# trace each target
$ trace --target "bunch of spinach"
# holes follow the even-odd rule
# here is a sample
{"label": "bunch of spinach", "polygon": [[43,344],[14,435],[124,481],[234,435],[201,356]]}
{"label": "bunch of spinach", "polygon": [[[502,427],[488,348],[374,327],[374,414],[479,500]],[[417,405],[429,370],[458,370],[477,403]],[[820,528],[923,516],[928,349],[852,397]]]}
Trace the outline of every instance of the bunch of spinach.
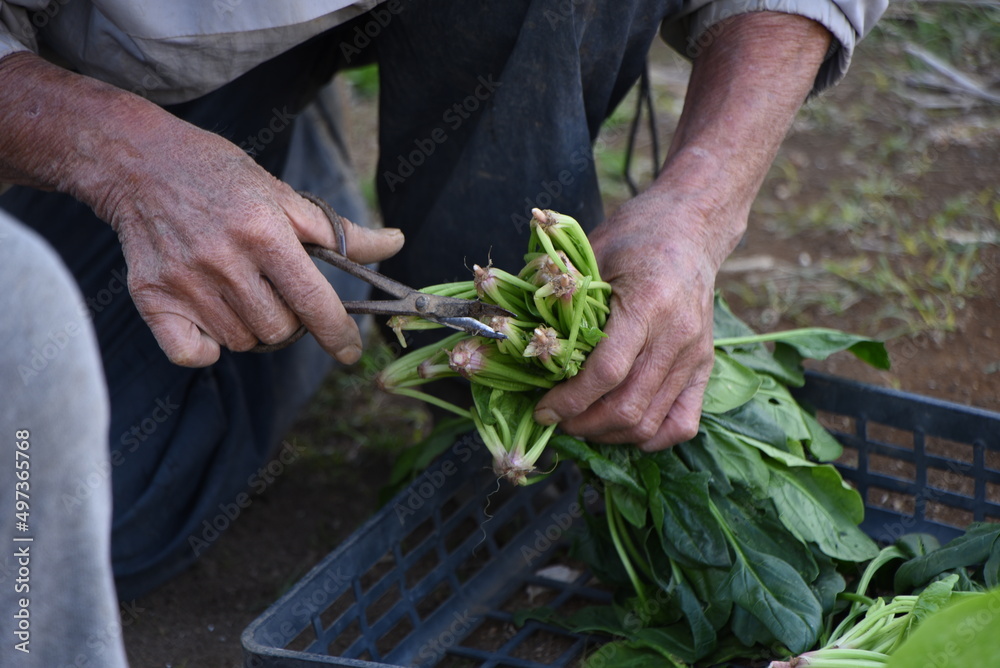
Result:
{"label": "bunch of spinach", "polygon": [[695,438],[670,450],[649,454],[616,445],[589,444],[562,434],[550,443],[563,457],[575,461],[585,473],[587,482],[603,493],[604,512],[590,514],[574,552],[603,580],[619,586],[615,604],[587,609],[559,621],[543,610],[532,613],[581,631],[602,631],[621,638],[595,652],[589,665],[680,665],[802,652],[815,645],[846,581],[840,572],[872,559],[878,552],[874,543],[858,528],[864,509],[862,499],[827,462],[838,458],[842,447],[793,399],[787,387],[803,384],[802,359],[821,359],[843,349],[882,369],[889,365],[883,345],[860,337],[825,329],[807,329],[764,335],[755,334],[718,298],[715,311],[716,361],[706,393],[700,431]]}
{"label": "bunch of spinach", "polygon": [[[907,535],[885,548],[868,564],[853,593],[840,595],[849,606],[843,614],[838,613],[839,623],[820,639],[819,648],[784,661],[773,661],[768,668],[879,668],[906,668],[923,663],[937,667],[991,665],[1000,654],[997,614],[1000,607],[1000,524],[972,524],[965,533],[942,547],[933,536],[922,534]],[[870,598],[869,589],[894,591],[893,596]]]}
{"label": "bunch of spinach", "polygon": [[[605,581],[620,585],[616,607],[587,611],[569,622],[578,629],[605,629],[625,639],[602,648],[597,654],[653,652],[658,661],[691,662],[723,659],[760,650],[802,652],[813,645],[845,582],[837,567],[872,559],[877,547],[858,529],[864,504],[829,463],[840,455],[840,446],[792,397],[787,387],[804,383],[802,361],[846,350],[877,367],[888,368],[889,361],[883,344],[830,329],[813,328],[759,335],[734,316],[720,297],[715,304],[715,362],[706,391],[699,433],[694,439],[668,451],[648,455],[629,447],[584,443],[534,423],[533,408],[544,390],[580,371],[588,353],[599,343],[609,310],[610,285],[602,281],[586,235],[575,219],[554,212],[535,210],[524,268],[516,275],[488,266],[474,266],[474,280],[423,288],[426,292],[481,299],[512,311],[514,318],[493,318],[490,326],[507,337],[499,342],[459,333],[403,356],[381,371],[377,381],[386,391],[422,398],[473,422],[493,456],[496,476],[524,486],[544,476],[534,465],[549,447],[581,466],[590,484],[603,493],[604,512],[588,516],[586,537],[579,543],[578,552]],[[471,381],[472,408],[455,405],[416,388],[438,379],[461,376]],[[396,331],[437,326],[420,319],[395,319],[390,323]]]}

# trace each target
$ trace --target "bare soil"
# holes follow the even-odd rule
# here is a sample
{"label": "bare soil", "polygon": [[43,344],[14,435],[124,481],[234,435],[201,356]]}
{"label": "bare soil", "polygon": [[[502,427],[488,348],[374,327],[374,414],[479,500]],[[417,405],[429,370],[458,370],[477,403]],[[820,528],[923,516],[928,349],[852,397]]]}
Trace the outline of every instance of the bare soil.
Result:
{"label": "bare soil", "polygon": [[[888,343],[894,364],[890,371],[873,371],[844,354],[814,365],[825,372],[1000,412],[1000,250],[995,241],[980,243],[975,284],[964,297],[951,299],[953,321],[946,327],[920,328],[921,318],[898,293],[862,289],[824,271],[824,263],[866,256],[872,263],[852,265],[861,280],[874,273],[879,254],[895,265],[927,274],[927,258],[895,249],[904,240],[899,228],[880,226],[878,216],[868,210],[869,221],[855,225],[830,223],[837,209],[816,224],[806,222],[810,205],[830,199],[831,183],[850,193],[854,181],[884,175],[890,195],[873,198],[895,211],[904,211],[915,229],[958,194],[993,191],[987,210],[1000,200],[1000,133],[970,129],[996,127],[998,109],[977,107],[944,116],[905,101],[885,81],[898,65],[898,57],[881,52],[877,43],[859,53],[848,79],[834,91],[812,102],[790,135],[754,209],[747,237],[720,276],[719,284],[740,315],[760,331],[803,325],[827,326],[875,336],[902,333]],[[325,433],[324,424],[337,420],[325,403],[304,419],[289,438],[312,442],[316,455],[300,459],[254,502],[193,568],[146,597],[130,603],[124,633],[129,659],[135,668],[191,667],[232,668],[241,664],[240,632],[268,605],[345,538],[376,508],[376,497],[391,465],[390,449],[361,447],[357,433]],[[662,53],[655,58],[654,85],[663,86],[659,99],[663,136],[667,138],[683,94],[684,66]],[[371,128],[374,100],[354,98],[352,109],[356,156],[374,155]],[[968,234],[997,231],[1000,221],[968,227],[959,213],[952,226]],[[925,171],[914,173],[909,147],[924,154],[930,149],[934,158]],[[425,425],[408,416],[399,428],[399,441],[408,440]],[[369,394],[338,409],[347,413],[362,411]],[[911,139],[893,144],[886,157],[878,148],[905,134]],[[940,306],[938,295],[926,292],[927,303]],[[370,161],[360,161],[361,173],[371,173]],[[935,140],[917,141],[942,127]],[[381,407],[389,412],[402,410],[396,403]],[[917,190],[913,197],[899,195],[908,188]]]}

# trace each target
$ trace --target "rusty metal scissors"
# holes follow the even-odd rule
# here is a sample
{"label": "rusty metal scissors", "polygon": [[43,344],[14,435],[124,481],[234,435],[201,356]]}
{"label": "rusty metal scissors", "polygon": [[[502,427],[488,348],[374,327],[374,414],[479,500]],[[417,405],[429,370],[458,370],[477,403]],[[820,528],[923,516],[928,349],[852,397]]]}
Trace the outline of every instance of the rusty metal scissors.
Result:
{"label": "rusty metal scissors", "polygon": [[[476,335],[494,339],[506,339],[504,335],[485,324],[479,319],[497,316],[514,317],[512,313],[498,306],[477,300],[448,297],[424,293],[403,284],[346,257],[346,240],[342,218],[322,199],[306,192],[298,192],[301,196],[318,206],[328,218],[333,226],[340,253],[314,244],[303,244],[307,253],[370,284],[397,299],[393,300],[370,300],[342,301],[343,306],[348,313],[361,314],[417,316],[449,327]],[[251,352],[272,352],[286,347],[299,340],[307,331],[304,324],[287,339],[275,344],[257,344]]]}

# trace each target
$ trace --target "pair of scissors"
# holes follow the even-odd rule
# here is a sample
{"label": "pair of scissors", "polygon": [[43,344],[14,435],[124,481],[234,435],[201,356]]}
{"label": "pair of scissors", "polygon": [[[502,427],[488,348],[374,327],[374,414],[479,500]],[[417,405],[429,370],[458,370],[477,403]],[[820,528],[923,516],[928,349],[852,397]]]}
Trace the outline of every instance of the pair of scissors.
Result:
{"label": "pair of scissors", "polygon": [[[403,284],[346,257],[346,240],[342,218],[324,200],[309,193],[299,191],[300,195],[320,208],[333,226],[340,253],[314,244],[302,244],[307,253],[362,280],[396,298],[395,300],[362,300],[341,302],[346,311],[352,314],[399,315],[419,317],[436,322],[442,325],[483,337],[502,340],[507,337],[480,321],[494,316],[513,317],[514,314],[498,306],[477,300],[448,297],[424,293]],[[275,344],[260,343],[251,349],[252,352],[271,352],[282,349],[299,340],[307,331],[304,324],[287,339]]]}

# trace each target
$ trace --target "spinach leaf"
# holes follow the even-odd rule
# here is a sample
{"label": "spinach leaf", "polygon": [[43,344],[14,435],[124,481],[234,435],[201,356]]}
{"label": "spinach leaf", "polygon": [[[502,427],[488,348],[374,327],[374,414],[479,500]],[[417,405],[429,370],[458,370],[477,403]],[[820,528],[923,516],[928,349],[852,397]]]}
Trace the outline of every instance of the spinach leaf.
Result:
{"label": "spinach leaf", "polygon": [[990,555],[985,564],[983,570],[983,577],[986,587],[991,589],[1000,585],[1000,537],[993,544],[991,550]]}
{"label": "spinach leaf", "polygon": [[810,583],[810,587],[814,593],[823,610],[824,614],[831,614],[836,604],[838,595],[846,589],[846,580],[837,569],[837,564],[830,558],[814,549],[813,555],[820,569],[819,575]]}
{"label": "spinach leaf", "polygon": [[582,322],[579,328],[578,340],[582,341],[593,347],[597,345],[602,339],[607,337],[599,327],[593,326]]}
{"label": "spinach leaf", "polygon": [[702,417],[703,424],[712,424],[735,435],[747,437],[787,451],[787,439],[785,434],[769,413],[762,410],[758,401],[753,400],[734,410],[720,414],[705,413]]}
{"label": "spinach leaf", "polygon": [[665,657],[659,652],[654,651],[645,644],[638,644],[625,640],[621,640],[606,644],[590,655],[583,664],[583,668],[605,668],[612,666],[619,668],[686,668],[684,663],[676,659]]}
{"label": "spinach leaf", "polygon": [[881,369],[890,369],[890,362],[884,344],[861,336],[826,328],[805,328],[771,333],[730,337],[716,337],[715,345],[719,347],[742,346],[754,343],[775,342],[775,357],[779,359],[788,359],[790,354],[788,350],[781,351],[782,347],[791,347],[797,355],[805,358],[823,360],[832,354],[846,349],[872,366]]}
{"label": "spinach leaf", "polygon": [[942,608],[951,600],[954,589],[959,580],[958,574],[953,574],[945,578],[931,583],[921,593],[913,607],[911,620],[908,626],[911,628],[925,619],[933,613]]}
{"label": "spinach leaf", "polygon": [[788,346],[795,349],[798,354],[808,359],[823,360],[835,352],[847,350],[863,361],[878,369],[889,369],[891,364],[884,344],[864,337],[826,328],[805,328],[807,329],[792,330],[776,338],[776,350],[782,346]]}
{"label": "spinach leaf", "polygon": [[910,559],[928,554],[940,548],[941,546],[937,538],[931,534],[920,533],[904,534],[896,541],[895,546],[898,547],[904,559]]}
{"label": "spinach leaf", "polygon": [[731,622],[731,631],[741,643],[747,647],[758,645],[767,646],[775,642],[774,636],[763,624],[741,605],[734,606]]}
{"label": "spinach leaf", "polygon": [[728,498],[712,493],[713,507],[724,520],[726,530],[742,543],[756,551],[784,561],[792,567],[808,582],[812,582],[819,574],[819,568],[809,547],[796,538],[779,520],[773,503],[768,499],[757,500],[736,496]]}
{"label": "spinach leaf", "polygon": [[466,418],[456,416],[440,421],[423,441],[400,452],[390,472],[388,484],[379,492],[380,505],[386,503],[421,471],[428,467],[434,459],[457,443],[459,438],[473,429],[473,422]]}
{"label": "spinach leaf", "polygon": [[756,551],[737,540],[734,544],[735,552],[735,563],[719,595],[729,598],[760,622],[779,641],[795,653],[801,653],[813,645],[822,627],[822,608],[812,591],[796,570],[782,560]]}
{"label": "spinach leaf", "polygon": [[733,314],[728,304],[720,294],[716,292],[714,303],[713,333],[716,338],[731,338],[751,336],[755,334],[754,330]]}
{"label": "spinach leaf", "polygon": [[886,668],[905,668],[932,664],[940,668],[952,668],[995,665],[1000,654],[1000,637],[995,620],[997,611],[1000,607],[1000,590],[995,589],[981,594],[953,598],[953,602],[930,615],[912,632],[901,646],[890,655]]}
{"label": "spinach leaf", "polygon": [[[736,346],[729,346],[725,349],[734,360],[755,371],[773,376],[785,384],[799,387],[805,382],[801,366],[802,357],[793,351],[791,356],[780,357],[769,352],[763,343],[749,343]],[[714,314],[714,336],[718,339],[730,339],[751,337],[756,334],[753,330],[734,315],[723,298],[717,293]]]}
{"label": "spinach leaf", "polygon": [[642,528],[646,526],[647,514],[647,499],[645,494],[639,495],[620,485],[609,483],[605,488],[605,494],[609,496],[612,504],[630,524],[637,528]]}
{"label": "spinach leaf", "polygon": [[651,502],[657,506],[654,515],[662,515],[662,522],[659,534],[664,551],[673,559],[690,566],[708,566],[725,567],[731,563],[728,546],[722,529],[709,509],[708,473],[689,473],[679,478],[664,481],[659,490],[659,495],[652,495]]}
{"label": "spinach leaf", "polygon": [[831,462],[840,458],[843,453],[843,447],[813,416],[802,410],[801,417],[808,431],[807,447],[812,455],[821,462]]}
{"label": "spinach leaf", "polygon": [[705,444],[700,450],[707,453],[724,474],[726,480],[740,484],[756,495],[761,495],[767,492],[770,473],[758,448],[748,447],[728,431],[711,424],[705,424]]}
{"label": "spinach leaf", "polygon": [[743,405],[753,397],[761,385],[761,379],[755,372],[739,363],[721,350],[715,350],[715,360],[704,396],[703,411],[710,413],[724,413]]}
{"label": "spinach leaf", "polygon": [[776,462],[771,462],[771,496],[781,521],[790,531],[804,541],[816,543],[823,552],[833,558],[851,561],[862,561],[876,557],[879,548],[856,526],[863,520],[864,504],[859,494],[844,483],[836,469],[830,465],[810,467],[788,467]]}
{"label": "spinach leaf", "polygon": [[837,459],[842,453],[842,447],[813,417],[799,406],[787,389],[769,376],[763,378],[759,391],[755,399],[766,414],[784,431],[786,438],[791,440],[788,450],[802,456],[802,446],[808,447],[812,455],[821,461],[831,461]]}
{"label": "spinach leaf", "polygon": [[771,458],[791,467],[815,467],[817,464],[805,458],[804,452],[794,453],[748,436],[730,432],[731,437],[740,443],[744,447],[756,449]]}
{"label": "spinach leaf", "polygon": [[801,363],[802,357],[791,348],[785,347],[781,349],[791,351],[791,353],[780,356],[771,353],[763,342],[736,346],[729,346],[717,349],[724,349],[736,361],[759,374],[767,375],[789,386],[800,387],[804,384],[805,378]]}
{"label": "spinach leaf", "polygon": [[644,495],[644,491],[630,471],[595,450],[581,440],[565,435],[558,435],[551,439],[550,444],[564,457],[576,461],[579,465],[590,469],[598,477],[605,481],[621,485],[629,491],[638,495]]}
{"label": "spinach leaf", "polygon": [[910,591],[930,580],[936,575],[953,569],[982,563],[990,558],[993,547],[1000,533],[1000,525],[989,523],[978,523],[970,525],[965,534],[956,538],[941,548],[922,556],[909,560],[898,569],[895,576],[894,589],[898,592]]}
{"label": "spinach leaf", "polygon": [[732,601],[714,596],[728,576],[728,568],[687,568],[677,565],[677,569],[683,576],[689,584],[696,597],[703,605],[702,609],[706,619],[717,632],[725,626],[731,617],[732,609]]}
{"label": "spinach leaf", "polygon": [[674,568],[674,577],[675,593],[680,607],[686,618],[692,634],[694,661],[706,656],[715,648],[717,636],[715,629],[705,613],[702,602],[698,599],[690,585],[684,580],[680,569]]}
{"label": "spinach leaf", "polygon": [[693,440],[677,445],[672,449],[690,470],[708,473],[711,478],[710,485],[724,494],[731,494],[733,489],[728,476],[721,466],[716,456],[709,437],[702,424],[699,434]]}
{"label": "spinach leaf", "polygon": [[631,582],[611,539],[607,522],[603,516],[595,516],[588,512],[584,512],[584,528],[575,535],[570,552],[573,557],[587,564],[590,569],[602,582],[628,588]]}

